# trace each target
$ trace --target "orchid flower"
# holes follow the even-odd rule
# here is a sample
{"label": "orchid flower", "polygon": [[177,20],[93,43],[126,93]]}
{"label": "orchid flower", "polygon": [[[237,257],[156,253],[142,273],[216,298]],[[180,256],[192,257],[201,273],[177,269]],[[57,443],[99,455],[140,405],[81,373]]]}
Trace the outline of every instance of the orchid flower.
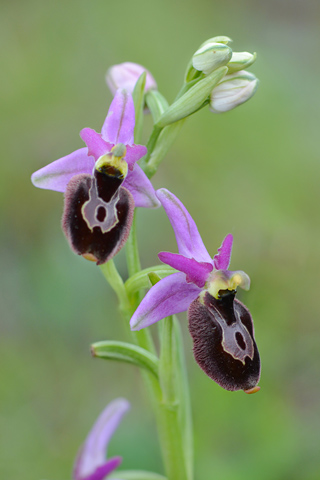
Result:
{"label": "orchid flower", "polygon": [[260,390],[257,386],[260,375],[260,360],[254,337],[253,321],[247,308],[235,298],[238,285],[248,291],[251,279],[242,271],[229,271],[233,238],[231,234],[227,235],[213,260],[206,249],[193,219],[179,199],[166,189],[160,189],[156,193],[168,216],[174,231],[178,246],[179,254],[164,252],[159,253],[159,259],[179,271],[162,279],[151,288],[135,312],[130,323],[132,331],[149,326],[165,317],[188,310],[189,328],[194,344],[194,354],[197,362],[207,375],[227,390],[245,390],[248,394]]}
{"label": "orchid flower", "polygon": [[87,146],[59,159],[34,173],[31,178],[35,186],[42,188],[65,192],[65,205],[62,223],[65,234],[73,250],[77,253],[100,264],[105,263],[120,250],[128,237],[132,221],[134,206],[152,208],[160,205],[150,181],[136,162],[148,152],[145,146],[133,144],[134,134],[135,116],[133,100],[130,94],[124,90],[118,90],[112,102],[100,134],[89,128],[84,129],[79,133]]}
{"label": "orchid flower", "polygon": [[130,407],[129,401],[119,398],[109,404],[100,415],[90,432],[79,452],[74,466],[73,475],[73,480],[103,480],[121,464],[121,457],[114,457],[106,460],[106,453],[109,441],[117,428],[123,416]]}

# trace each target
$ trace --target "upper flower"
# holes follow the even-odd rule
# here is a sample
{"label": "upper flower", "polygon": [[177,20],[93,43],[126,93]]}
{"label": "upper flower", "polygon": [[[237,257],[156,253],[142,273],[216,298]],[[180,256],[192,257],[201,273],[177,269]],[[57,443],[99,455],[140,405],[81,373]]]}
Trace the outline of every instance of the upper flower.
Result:
{"label": "upper flower", "polygon": [[74,252],[96,262],[99,266],[111,259],[122,247],[128,238],[133,218],[134,206],[149,207],[156,207],[160,205],[151,183],[143,171],[136,163],[147,151],[145,146],[134,144],[135,111],[131,95],[124,90],[119,90],[116,94],[110,108],[100,134],[89,128],[84,129],[79,133],[87,146],[48,165],[32,175],[32,181],[36,186],[65,192],[64,212],[62,219],[63,230]]}
{"label": "upper flower", "polygon": [[230,390],[244,389],[248,394],[260,390],[257,386],[260,376],[260,358],[255,341],[252,318],[246,307],[235,298],[236,290],[238,286],[249,290],[250,279],[243,271],[229,271],[233,238],[231,234],[227,235],[217,253],[212,259],[206,249],[194,221],[184,206],[172,193],[165,189],[160,189],[156,193],[168,216],[175,233],[179,254],[164,252],[159,253],[159,260],[180,271],[162,279],[151,288],[130,320],[131,330],[137,330],[149,326],[165,317],[188,310],[189,329],[194,342],[194,354],[196,360],[205,373],[225,389]]}
{"label": "upper flower", "polygon": [[133,197],[136,207],[144,207],[151,208],[159,206],[152,184],[139,166],[135,162],[145,155],[147,151],[145,146],[134,144],[134,136],[135,116],[133,100],[130,94],[123,90],[118,90],[111,104],[100,134],[89,128],[84,129],[79,133],[87,146],[57,160],[35,172],[31,178],[34,185],[40,188],[49,189],[65,193],[69,181],[76,175],[83,174],[92,174],[96,163],[100,157],[109,154],[116,145],[121,144],[125,146],[123,158],[129,169],[122,185],[129,190]]}
{"label": "upper flower", "polygon": [[127,400],[120,398],[110,403],[101,414],[91,430],[79,452],[74,466],[73,475],[73,480],[102,480],[119,466],[121,462],[121,457],[116,457],[106,460],[106,455],[108,444],[113,434],[117,428],[123,416],[128,410],[130,406]]}

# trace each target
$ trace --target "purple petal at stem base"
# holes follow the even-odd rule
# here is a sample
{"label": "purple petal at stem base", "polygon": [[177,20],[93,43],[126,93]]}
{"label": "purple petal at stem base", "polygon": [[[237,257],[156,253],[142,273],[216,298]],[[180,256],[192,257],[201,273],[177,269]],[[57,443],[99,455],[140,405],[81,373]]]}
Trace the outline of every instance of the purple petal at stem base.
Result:
{"label": "purple petal at stem base", "polygon": [[89,475],[85,477],[77,478],[74,480],[103,480],[111,473],[120,465],[122,461],[122,457],[114,457],[110,459],[106,462],[106,463],[98,467],[97,468],[94,472]]}
{"label": "purple petal at stem base", "polygon": [[94,424],[78,454],[74,467],[73,474],[74,480],[99,480],[116,468],[121,461],[121,457],[115,457],[107,461],[106,458],[108,445],[111,438],[117,428],[124,414],[129,410],[130,406],[129,402],[122,398],[118,398],[107,405]]}

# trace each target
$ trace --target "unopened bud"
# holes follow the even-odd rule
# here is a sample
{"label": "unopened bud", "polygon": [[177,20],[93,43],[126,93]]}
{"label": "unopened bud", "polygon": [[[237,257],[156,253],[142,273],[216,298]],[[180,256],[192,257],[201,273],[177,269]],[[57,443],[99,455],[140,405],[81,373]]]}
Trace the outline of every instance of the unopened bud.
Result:
{"label": "unopened bud", "polygon": [[106,75],[106,82],[112,93],[114,95],[119,88],[124,89],[131,93],[133,92],[135,85],[137,81],[143,72],[146,72],[146,77],[145,92],[146,92],[152,89],[157,89],[157,85],[155,80],[149,71],[142,66],[138,64],[130,62],[120,63],[109,68]]}
{"label": "unopened bud", "polygon": [[255,62],[256,58],[256,53],[252,54],[248,52],[233,52],[232,55],[231,59],[228,64],[228,74],[230,74],[247,68]]}
{"label": "unopened bud", "polygon": [[227,45],[227,44],[232,42],[232,40],[230,37],[224,36],[218,36],[211,38],[205,41],[200,47],[201,48],[207,44],[210,43],[222,43]]}
{"label": "unopened bud", "polygon": [[228,111],[245,102],[253,96],[258,86],[259,80],[252,74],[245,71],[241,71],[225,76],[223,79],[212,91],[210,97],[210,110],[215,113],[220,113]]}
{"label": "unopened bud", "polygon": [[226,65],[230,61],[232,54],[232,49],[223,43],[210,42],[204,44],[197,50],[193,56],[192,61],[192,65],[196,70],[201,71],[205,74],[208,74],[220,67]]}

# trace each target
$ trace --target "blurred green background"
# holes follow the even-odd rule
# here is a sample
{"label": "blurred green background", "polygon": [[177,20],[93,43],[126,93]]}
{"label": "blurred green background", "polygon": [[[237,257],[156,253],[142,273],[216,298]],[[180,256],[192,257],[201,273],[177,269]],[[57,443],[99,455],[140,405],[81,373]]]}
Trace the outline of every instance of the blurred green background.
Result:
{"label": "blurred green background", "polygon": [[[212,256],[228,231],[235,237],[231,269],[244,269],[251,277],[252,289],[240,297],[252,311],[262,362],[261,392],[251,396],[226,392],[208,379],[194,362],[185,314],[181,314],[193,404],[197,479],[315,480],[320,478],[319,448],[320,440],[320,328],[318,295],[320,290],[319,141],[319,3],[306,0],[238,1],[233,0],[135,1],[50,1],[1,1],[0,34],[2,47],[1,116],[1,285],[0,478],[8,480],[58,480],[70,478],[74,457],[92,424],[107,402],[121,395],[132,401],[132,409],[112,440],[108,453],[123,455],[123,467],[162,470],[154,422],[138,371],[134,368],[90,358],[89,346],[93,341],[122,338],[121,323],[113,293],[94,264],[77,257],[70,250],[60,228],[63,199],[60,193],[35,189],[30,183],[30,173],[82,146],[78,133],[85,125],[100,130],[112,97],[103,80],[108,66],[128,60],[143,64],[154,74],[160,90],[171,103],[180,86],[186,64],[194,51],[205,39],[217,35],[230,35],[235,51],[258,51],[258,60],[250,70],[260,78],[260,86],[254,99],[229,113],[214,116],[207,108],[190,118],[153,181],[156,188],[166,186],[182,200],[194,218]],[[138,222],[143,268],[156,263],[159,250],[177,251],[173,232],[163,211],[140,210]],[[126,276],[124,252],[115,259],[122,274]]]}

